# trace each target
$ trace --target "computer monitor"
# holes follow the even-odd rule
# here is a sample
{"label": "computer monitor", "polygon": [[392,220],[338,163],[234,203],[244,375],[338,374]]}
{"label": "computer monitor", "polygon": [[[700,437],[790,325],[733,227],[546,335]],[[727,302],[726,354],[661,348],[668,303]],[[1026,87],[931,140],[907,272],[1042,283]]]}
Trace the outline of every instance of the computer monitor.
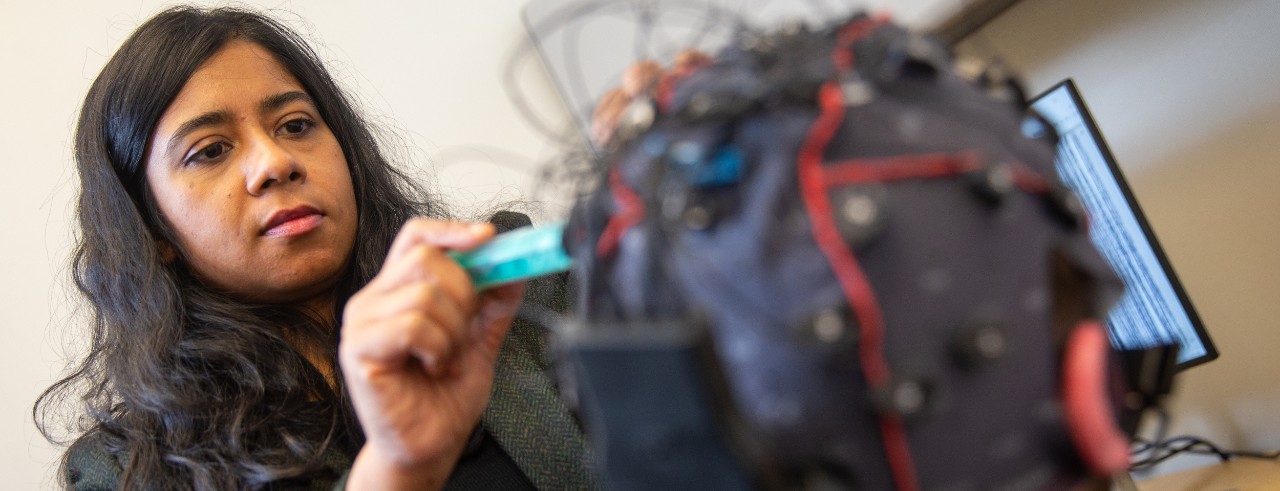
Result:
{"label": "computer monitor", "polygon": [[[1064,182],[1079,195],[1088,212],[1091,239],[1126,284],[1125,292],[1106,320],[1112,343],[1118,348],[1137,348],[1174,343],[1179,344],[1178,368],[1183,369],[1216,359],[1218,353],[1141,210],[1073,81],[1068,78],[1031,100],[1031,107],[1056,129],[1060,138],[1057,154],[1057,169]],[[1033,124],[1026,131],[1036,131]]]}

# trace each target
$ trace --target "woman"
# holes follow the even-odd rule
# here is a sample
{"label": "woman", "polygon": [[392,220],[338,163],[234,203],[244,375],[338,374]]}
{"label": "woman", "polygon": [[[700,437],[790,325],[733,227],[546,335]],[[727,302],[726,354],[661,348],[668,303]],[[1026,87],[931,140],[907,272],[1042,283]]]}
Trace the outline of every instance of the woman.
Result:
{"label": "woman", "polygon": [[[105,66],[86,98],[77,128],[75,153],[82,184],[78,207],[81,229],[73,266],[77,286],[89,301],[94,321],[90,352],[71,375],[49,388],[37,403],[37,415],[47,414],[68,397],[84,400],[81,436],[63,459],[67,486],[78,489],[271,488],[425,489],[440,488],[590,488],[581,435],[541,371],[541,339],[534,327],[511,321],[526,289],[518,284],[476,294],[463,271],[442,252],[475,247],[495,233],[491,225],[445,222],[446,213],[384,159],[367,127],[307,45],[282,25],[255,13],[232,9],[203,10],[183,7],[165,11],[140,26]],[[529,301],[562,302],[554,283],[529,285]]]}

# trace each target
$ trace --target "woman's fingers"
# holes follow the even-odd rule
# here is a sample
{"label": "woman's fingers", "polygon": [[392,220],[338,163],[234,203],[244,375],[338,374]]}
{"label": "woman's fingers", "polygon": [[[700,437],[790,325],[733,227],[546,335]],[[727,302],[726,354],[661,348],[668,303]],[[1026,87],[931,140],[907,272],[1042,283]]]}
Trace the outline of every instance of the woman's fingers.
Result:
{"label": "woman's fingers", "polygon": [[431,368],[437,366],[455,347],[450,335],[429,316],[421,312],[409,311],[385,319],[345,339],[352,350],[351,355],[358,361],[395,367],[407,361],[410,357],[417,358],[424,367]]}
{"label": "woman's fingers", "polygon": [[401,229],[388,252],[386,263],[391,263],[418,245],[427,245],[449,250],[469,250],[488,240],[495,232],[492,224],[449,222],[419,217],[410,219]]}
{"label": "woman's fingers", "polygon": [[467,321],[474,313],[477,299],[467,274],[451,260],[438,251],[429,251],[425,246],[403,256],[397,264],[388,264],[375,280],[351,298],[344,313],[344,329],[364,329],[364,326],[374,325],[386,319],[412,312],[419,313],[458,342],[465,340]]}
{"label": "woman's fingers", "polygon": [[408,221],[394,241],[382,270],[368,287],[387,292],[416,282],[435,282],[459,303],[468,304],[474,299],[474,288],[465,270],[454,260],[445,254],[445,250],[469,250],[490,239],[494,232],[491,224],[467,224],[419,218]]}
{"label": "woman's fingers", "polygon": [[366,288],[384,294],[415,285],[433,285],[457,303],[470,306],[475,300],[474,286],[465,270],[442,250],[437,247],[424,244],[418,244],[401,253],[395,261],[388,261],[378,275]]}
{"label": "woman's fingers", "polygon": [[425,283],[418,283],[405,286],[378,296],[367,303],[350,305],[347,311],[351,313],[345,321],[343,336],[359,358],[387,362],[401,362],[406,355],[420,359],[424,367],[446,367],[458,351],[468,349],[468,344],[473,342],[469,321],[474,315],[474,301],[459,302],[437,285]]}
{"label": "woman's fingers", "polygon": [[[460,304],[448,298],[436,288],[429,285],[413,285],[395,291],[389,294],[380,305],[373,308],[372,315],[365,317],[361,322],[370,329],[380,329],[384,325],[393,330],[414,328],[439,332],[446,344],[436,346],[432,348],[433,358],[437,360],[447,360],[462,345],[470,341],[470,336],[467,328],[471,307]],[[399,340],[412,340],[407,337],[393,332],[391,338]],[[419,351],[416,345],[409,343],[403,343],[404,348]]]}
{"label": "woman's fingers", "polygon": [[473,307],[465,300],[459,298],[459,294],[446,292],[437,284],[427,283],[415,283],[398,289],[387,297],[387,307],[378,313],[384,317],[394,317],[413,312],[424,313],[432,320],[439,324],[449,326],[458,326],[465,325]]}
{"label": "woman's fingers", "polygon": [[479,307],[475,317],[475,323],[481,345],[485,349],[485,353],[495,358],[503,340],[519,308],[523,301],[526,289],[526,282],[522,281],[489,289],[481,297]]}
{"label": "woman's fingers", "polygon": [[[349,301],[344,317],[344,338],[350,339],[358,357],[370,360],[397,361],[407,356],[419,357],[424,367],[447,367],[457,351],[467,348],[474,338],[470,327],[478,305],[478,297],[465,270],[445,253],[444,248],[470,249],[493,235],[492,227],[424,219],[415,219],[406,224],[394,242],[382,270],[370,283]],[[360,339],[376,340],[362,346]]]}

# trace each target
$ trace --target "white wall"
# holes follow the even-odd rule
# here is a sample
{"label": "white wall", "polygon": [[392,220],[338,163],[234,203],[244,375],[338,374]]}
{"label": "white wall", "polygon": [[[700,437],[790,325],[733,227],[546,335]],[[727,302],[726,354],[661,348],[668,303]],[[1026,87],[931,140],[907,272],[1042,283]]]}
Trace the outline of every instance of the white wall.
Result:
{"label": "white wall", "polygon": [[[1269,0],[1023,0],[962,45],[975,52],[993,48],[1025,76],[1033,94],[1066,77],[1074,77],[1222,356],[1218,360],[1183,373],[1172,402],[1173,434],[1196,434],[1228,447],[1258,450],[1280,448],[1280,383],[1280,325],[1280,136],[1280,29],[1280,2]],[[1205,464],[1211,460],[1193,457],[1174,459],[1158,473]]]}
{"label": "white wall", "polygon": [[[57,1],[1,0],[0,17],[0,143],[6,176],[0,180],[0,229],[11,236],[0,244],[3,268],[0,272],[0,324],[10,333],[0,345],[0,467],[7,489],[53,488],[50,466],[60,452],[36,434],[29,409],[37,394],[60,374],[69,347],[79,342],[74,306],[77,301],[69,286],[67,264],[74,224],[71,212],[76,186],[70,155],[70,140],[79,104],[93,78],[124,38],[140,23],[166,4],[156,0]],[[279,17],[306,32],[343,81],[363,99],[375,121],[399,133],[406,149],[404,162],[426,174],[435,173],[437,186],[459,204],[490,201],[494,196],[548,199],[555,195],[531,195],[535,162],[554,155],[555,149],[523,123],[506,100],[499,78],[509,53],[524,36],[517,0],[401,0],[381,2],[254,0],[248,4],[281,10]],[[864,1],[890,8],[916,19],[931,19],[939,9],[953,9],[965,0]],[[524,89],[543,108],[557,108],[546,81],[535,68],[521,72]]]}

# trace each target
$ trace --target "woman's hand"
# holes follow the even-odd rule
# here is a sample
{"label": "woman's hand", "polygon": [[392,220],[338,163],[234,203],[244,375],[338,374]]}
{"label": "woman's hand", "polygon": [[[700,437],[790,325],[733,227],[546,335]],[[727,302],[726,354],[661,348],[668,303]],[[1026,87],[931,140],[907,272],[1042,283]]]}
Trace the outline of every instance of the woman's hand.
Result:
{"label": "woman's hand", "polygon": [[491,224],[464,224],[419,218],[409,221],[399,233],[378,276],[349,300],[344,312],[339,358],[353,403],[367,439],[354,464],[348,482],[348,489],[438,489],[444,484],[487,405],[498,350],[524,294],[524,284],[509,285],[477,294],[464,270],[443,251],[472,249],[494,236]]}

